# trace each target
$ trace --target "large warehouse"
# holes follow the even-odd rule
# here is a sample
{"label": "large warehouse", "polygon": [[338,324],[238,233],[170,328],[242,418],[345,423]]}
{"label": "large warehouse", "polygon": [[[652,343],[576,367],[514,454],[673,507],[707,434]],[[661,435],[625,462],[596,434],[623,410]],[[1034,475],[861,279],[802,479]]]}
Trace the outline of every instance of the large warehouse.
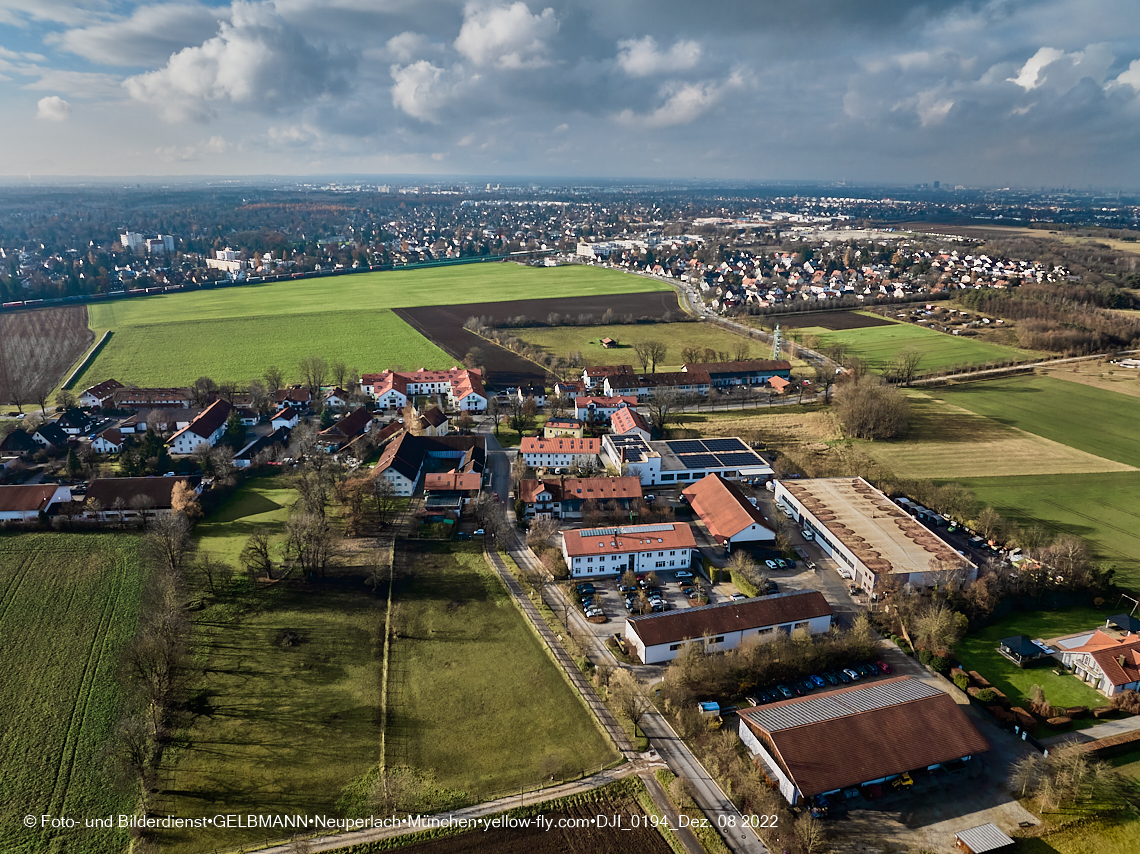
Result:
{"label": "large warehouse", "polygon": [[625,636],[630,647],[644,664],[657,664],[674,660],[685,644],[692,641],[704,642],[709,653],[734,649],[749,637],[769,638],[798,631],[817,633],[827,632],[831,628],[832,609],[819,591],[792,591],[782,594],[630,618],[627,622]]}
{"label": "large warehouse", "polygon": [[778,505],[792,515],[811,539],[852,576],[858,585],[868,592],[880,591],[889,579],[900,584],[909,583],[918,587],[932,587],[950,573],[959,573],[966,582],[977,579],[977,567],[933,532],[909,516],[880,491],[861,478],[823,478],[775,482],[775,497]]}
{"label": "large warehouse", "polygon": [[758,763],[793,807],[803,798],[836,793],[847,788],[880,784],[908,772],[932,770],[958,760],[968,760],[990,747],[950,695],[918,679],[904,676],[863,685],[856,685],[739,711],[739,735]]}

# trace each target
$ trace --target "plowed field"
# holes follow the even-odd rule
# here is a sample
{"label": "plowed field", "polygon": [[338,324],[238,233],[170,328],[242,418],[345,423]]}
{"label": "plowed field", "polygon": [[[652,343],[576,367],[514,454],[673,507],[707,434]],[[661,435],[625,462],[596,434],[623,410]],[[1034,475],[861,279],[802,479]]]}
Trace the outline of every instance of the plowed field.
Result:
{"label": "plowed field", "polygon": [[813,312],[758,318],[763,320],[765,325],[770,327],[777,319],[783,328],[819,327],[834,331],[890,325],[891,321],[872,315],[850,310],[845,311]]}
{"label": "plowed field", "polygon": [[94,341],[94,334],[87,326],[88,321],[86,305],[61,307],[0,314],[0,403],[13,404],[18,400],[25,405],[32,400],[36,389],[42,386],[52,388],[59,384],[64,374]]}

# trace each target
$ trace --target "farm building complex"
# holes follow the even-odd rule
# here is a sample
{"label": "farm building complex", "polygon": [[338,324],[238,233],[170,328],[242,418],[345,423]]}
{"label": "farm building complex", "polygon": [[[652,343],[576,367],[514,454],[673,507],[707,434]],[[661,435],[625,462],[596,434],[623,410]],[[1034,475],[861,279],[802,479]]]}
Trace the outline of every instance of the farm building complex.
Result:
{"label": "farm building complex", "polygon": [[865,685],[844,687],[814,695],[741,710],[738,733],[754,758],[790,804],[795,805],[803,798],[837,793],[849,787],[875,786],[908,772],[932,770],[951,762],[970,760],[990,747],[950,695],[920,680],[904,676]]}
{"label": "farm building complex", "polygon": [[709,605],[677,611],[629,618],[627,622],[625,636],[630,648],[644,664],[658,664],[673,660],[687,642],[703,642],[711,653],[738,648],[747,638],[756,637],[762,640],[797,631],[804,631],[814,634],[828,632],[832,623],[832,609],[822,594],[816,591],[795,591],[767,597]]}
{"label": "farm building complex", "polygon": [[889,582],[929,588],[951,573],[957,573],[967,582],[977,578],[977,566],[961,555],[948,544],[895,505],[888,497],[861,478],[824,478],[775,482],[775,495],[778,505],[794,518],[823,551],[839,563],[861,588],[869,592],[880,590]]}

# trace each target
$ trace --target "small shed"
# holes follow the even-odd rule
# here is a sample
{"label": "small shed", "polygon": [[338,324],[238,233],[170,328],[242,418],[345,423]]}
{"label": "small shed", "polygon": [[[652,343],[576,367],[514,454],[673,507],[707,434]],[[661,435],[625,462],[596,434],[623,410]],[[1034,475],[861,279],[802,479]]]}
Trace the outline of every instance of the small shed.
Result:
{"label": "small shed", "polygon": [[1003,832],[993,823],[987,823],[956,833],[956,847],[960,850],[969,854],[981,854],[994,851],[1009,851],[1014,844],[1014,840]]}
{"label": "small shed", "polygon": [[1049,656],[1049,651],[1022,634],[1000,640],[997,650],[1001,655],[1021,667],[1026,666]]}
{"label": "small shed", "polygon": [[1118,614],[1107,619],[1106,623],[1106,627],[1115,626],[1128,633],[1140,633],[1140,618],[1124,614]]}
{"label": "small shed", "polygon": [[601,346],[606,349],[610,349],[614,347],[617,342],[613,339],[609,337],[604,337],[600,341]]}

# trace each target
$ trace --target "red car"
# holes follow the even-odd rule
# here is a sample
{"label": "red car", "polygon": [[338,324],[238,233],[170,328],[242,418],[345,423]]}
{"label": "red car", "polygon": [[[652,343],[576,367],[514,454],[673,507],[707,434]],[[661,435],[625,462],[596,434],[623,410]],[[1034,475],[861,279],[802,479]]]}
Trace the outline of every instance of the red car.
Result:
{"label": "red car", "polygon": [[886,662],[882,661],[877,661],[876,664],[877,668],[883,673],[886,674],[891,672],[891,668]]}

